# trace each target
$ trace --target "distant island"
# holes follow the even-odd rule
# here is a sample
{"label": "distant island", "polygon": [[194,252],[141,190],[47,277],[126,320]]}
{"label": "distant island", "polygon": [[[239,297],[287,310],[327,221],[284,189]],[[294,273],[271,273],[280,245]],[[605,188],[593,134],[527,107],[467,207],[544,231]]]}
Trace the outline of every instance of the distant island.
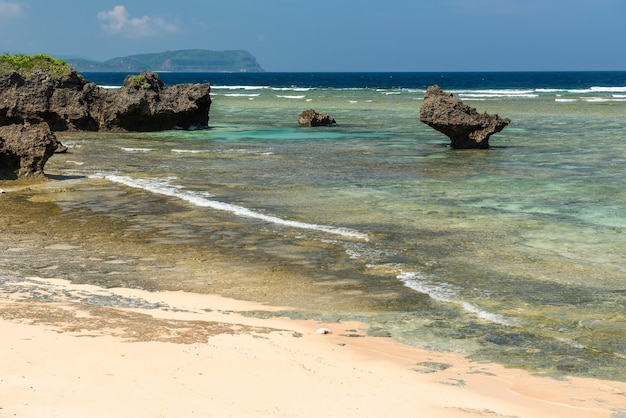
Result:
{"label": "distant island", "polygon": [[102,62],[80,59],[65,59],[64,61],[79,72],[139,72],[143,71],[164,72],[264,72],[263,68],[259,64],[254,56],[247,51],[240,50],[217,51],[198,49],[192,49],[157,53],[141,54],[115,58]]}

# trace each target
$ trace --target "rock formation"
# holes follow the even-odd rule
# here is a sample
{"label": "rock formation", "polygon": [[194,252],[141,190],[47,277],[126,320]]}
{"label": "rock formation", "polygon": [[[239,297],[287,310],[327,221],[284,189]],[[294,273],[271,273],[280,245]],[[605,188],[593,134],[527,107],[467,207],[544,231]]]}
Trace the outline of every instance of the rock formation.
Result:
{"label": "rock formation", "polygon": [[473,108],[464,104],[460,99],[454,98],[452,94],[446,93],[439,86],[435,85],[427,89],[420,112],[420,120],[436,130],[448,136],[451,141],[451,147],[457,149],[470,149],[474,148],[485,149],[489,148],[489,137],[493,134],[499,132],[511,122],[509,118],[502,119],[497,115],[480,114]]}
{"label": "rock formation", "polygon": [[154,73],[145,73],[127,78],[123,87],[116,91],[107,90],[88,82],[73,71],[68,75],[61,77],[55,77],[43,72],[38,72],[25,76],[12,72],[0,76],[0,125],[29,122],[33,123],[46,122],[53,131],[95,131],[99,130],[120,131],[157,131],[178,128],[187,129],[208,127],[210,103],[210,84],[182,84],[166,88]]}
{"label": "rock formation", "polygon": [[13,124],[5,126],[0,126],[0,179],[12,179],[43,176],[44,165],[47,161],[61,145],[57,140],[47,123],[44,122],[32,125],[27,122],[23,124]]}
{"label": "rock formation", "polygon": [[40,70],[26,76],[12,70],[0,75],[0,125],[2,129],[0,137],[0,178],[11,178],[43,175],[43,166],[49,157],[62,146],[55,138],[53,131],[159,131],[177,128],[184,129],[208,128],[210,103],[210,84],[183,84],[166,87],[153,72],[127,77],[123,87],[117,91],[107,90],[87,81],[72,70],[68,75],[56,76]]}
{"label": "rock formation", "polygon": [[298,122],[300,126],[328,126],[336,123],[335,119],[326,114],[317,113],[314,109],[309,109],[301,113],[298,118]]}
{"label": "rock formation", "polygon": [[210,84],[182,84],[166,87],[155,73],[142,73],[136,76],[128,76],[120,90],[107,95],[97,104],[95,114],[100,130],[147,131],[157,131],[173,129],[188,129],[207,128],[209,120],[209,110],[211,102],[209,95],[210,91]]}

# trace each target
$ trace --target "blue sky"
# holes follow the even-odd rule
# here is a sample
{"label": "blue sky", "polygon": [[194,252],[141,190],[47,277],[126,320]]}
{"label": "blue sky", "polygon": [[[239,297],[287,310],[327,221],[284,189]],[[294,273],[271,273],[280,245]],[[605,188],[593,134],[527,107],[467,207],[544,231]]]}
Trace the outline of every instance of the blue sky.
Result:
{"label": "blue sky", "polygon": [[313,2],[290,0],[181,0],[174,1],[134,0],[99,1],[71,0],[0,0],[0,53],[44,53],[64,57],[72,56],[100,60],[139,53],[198,48],[215,50],[242,49],[250,51],[267,71],[512,71],[555,70],[626,70],[626,0],[317,0]]}

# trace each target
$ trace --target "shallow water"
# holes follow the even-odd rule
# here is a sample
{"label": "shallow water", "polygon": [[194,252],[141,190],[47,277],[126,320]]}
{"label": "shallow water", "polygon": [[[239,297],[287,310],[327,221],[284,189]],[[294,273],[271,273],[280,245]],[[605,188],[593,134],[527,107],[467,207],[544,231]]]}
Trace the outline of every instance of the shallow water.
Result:
{"label": "shallow water", "polygon": [[[624,88],[603,89],[546,88],[450,89],[474,107],[512,119],[511,125],[492,137],[490,150],[454,151],[447,148],[448,139],[418,121],[423,88],[336,88],[250,85],[213,88],[210,130],[140,134],[59,134],[71,152],[51,158],[46,171],[61,177],[88,176],[90,183],[55,199],[62,212],[124,220],[125,235],[185,261],[185,253],[205,262],[186,266],[186,273],[138,283],[141,263],[129,265],[127,273],[115,277],[115,285],[207,291],[298,307],[301,315],[359,319],[370,323],[372,335],[388,335],[426,348],[449,349],[547,373],[571,373],[626,380],[626,258],[626,152],[620,144],[626,136]],[[309,107],[332,115],[339,123],[334,127],[318,129],[297,128],[297,114]],[[238,273],[221,284],[207,285],[203,271],[212,258]],[[107,286],[107,275],[94,263],[89,281]],[[65,278],[86,280],[77,273]]]}

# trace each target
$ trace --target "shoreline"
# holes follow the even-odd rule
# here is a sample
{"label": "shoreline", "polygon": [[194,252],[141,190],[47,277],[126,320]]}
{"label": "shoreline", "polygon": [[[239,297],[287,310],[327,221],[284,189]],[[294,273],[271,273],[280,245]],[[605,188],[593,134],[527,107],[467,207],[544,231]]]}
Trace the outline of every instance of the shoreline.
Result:
{"label": "shoreline", "polygon": [[[59,278],[62,272],[76,263],[111,266],[111,273],[119,273],[129,262],[108,252],[109,258],[89,252],[92,245],[102,245],[110,252],[110,242],[83,242],[84,236],[56,225],[43,235],[35,227],[60,214],[48,213],[54,206],[54,194],[72,189],[72,182],[51,180],[46,182],[0,183],[2,200],[21,190],[28,190],[26,201],[36,203],[19,213],[10,213],[3,204],[5,222],[2,226],[6,266],[0,265],[0,321],[2,364],[0,371],[0,416],[190,416],[402,416],[456,417],[479,416],[523,417],[626,417],[626,383],[589,378],[569,377],[559,380],[492,363],[473,361],[459,354],[421,350],[386,338],[366,335],[363,324],[355,322],[326,322],[290,319],[279,315],[293,309],[215,295],[210,286],[206,293],[174,291],[152,291],[74,283]],[[22,268],[36,262],[46,278],[34,273],[4,274],[18,258]],[[145,265],[132,266],[138,270],[160,268],[169,260],[155,260],[144,255]],[[217,262],[208,275],[218,283],[225,271]],[[38,247],[47,260],[29,259],[29,250]],[[172,275],[188,273],[180,265],[166,266]],[[317,328],[329,328],[330,334],[317,334]]]}
{"label": "shoreline", "polygon": [[[385,416],[402,416],[457,417],[480,416],[523,417],[616,417],[626,409],[626,384],[585,378],[551,379],[489,363],[471,361],[457,354],[430,352],[403,345],[388,338],[366,336],[360,323],[322,323],[282,318],[258,318],[247,313],[289,309],[207,295],[178,292],[153,292],[131,289],[105,289],[90,285],[76,285],[63,280],[30,277],[21,282],[22,292],[3,292],[0,301],[0,329],[4,337],[0,349],[4,360],[1,372],[0,416],[115,416],[126,417],[177,416]],[[28,291],[42,292],[119,297],[148,303],[148,308],[100,307],[71,302],[35,302]],[[330,331],[327,335],[316,332],[320,326]]]}

